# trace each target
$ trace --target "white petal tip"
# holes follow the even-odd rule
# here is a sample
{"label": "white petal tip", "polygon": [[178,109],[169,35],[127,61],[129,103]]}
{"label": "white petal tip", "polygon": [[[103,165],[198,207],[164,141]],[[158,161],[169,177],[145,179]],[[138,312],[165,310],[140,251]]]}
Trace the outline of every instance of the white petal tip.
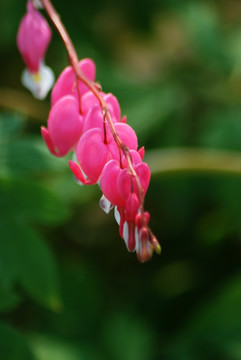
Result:
{"label": "white petal tip", "polygon": [[33,0],[33,4],[35,9],[43,9],[43,5],[41,1],[42,0]]}
{"label": "white petal tip", "polygon": [[113,204],[103,195],[100,200],[99,203],[101,209],[107,214],[108,214],[113,207]]}
{"label": "white petal tip", "polygon": [[22,75],[21,79],[24,86],[31,91],[34,97],[41,100],[45,98],[52,87],[54,82],[54,75],[52,69],[42,64],[40,66],[39,72],[35,74],[30,73],[27,69],[25,69]]}
{"label": "white petal tip", "polygon": [[119,226],[120,224],[120,220],[121,220],[119,211],[118,210],[116,205],[114,208],[114,216],[116,221]]}
{"label": "white petal tip", "polygon": [[129,234],[128,225],[126,221],[125,220],[123,227],[123,238],[125,242],[126,246],[129,252],[128,245]]}

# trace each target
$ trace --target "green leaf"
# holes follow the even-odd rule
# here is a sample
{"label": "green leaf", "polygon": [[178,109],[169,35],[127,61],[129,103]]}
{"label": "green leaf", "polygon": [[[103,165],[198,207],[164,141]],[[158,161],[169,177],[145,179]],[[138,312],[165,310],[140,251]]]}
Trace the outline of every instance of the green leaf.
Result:
{"label": "green leaf", "polygon": [[[14,292],[13,291],[10,287],[11,286],[7,286],[1,281],[2,279],[0,281],[0,312],[4,312],[12,310],[14,308],[20,303],[21,299],[19,295]],[[3,275],[3,268],[1,274]],[[0,258],[1,260],[1,256]]]}
{"label": "green leaf", "polygon": [[105,330],[104,332],[105,340],[111,355],[111,359],[118,360],[142,360],[151,359],[153,354],[153,339],[152,334],[148,326],[139,319],[127,314],[115,314],[109,319],[107,319]]}
{"label": "green leaf", "polygon": [[24,123],[23,119],[19,115],[8,113],[1,113],[0,116],[0,144],[9,141],[15,137],[20,131],[23,127]]}
{"label": "green leaf", "polygon": [[43,176],[44,173],[51,173],[63,171],[67,170],[68,166],[66,159],[60,159],[55,157],[49,153],[42,139],[38,136],[27,136],[29,137],[22,138],[6,144],[2,144],[0,150],[0,177],[13,177],[31,175],[36,175]]}
{"label": "green leaf", "polygon": [[224,50],[223,35],[221,32],[219,20],[217,14],[214,10],[213,7],[203,2],[190,2],[187,6],[182,7],[182,16],[187,26],[190,38],[191,38],[192,44],[197,53],[198,59],[202,60],[205,64],[207,68],[211,65],[216,68],[224,69],[228,69],[230,65],[230,60]]}
{"label": "green leaf", "polygon": [[49,248],[37,232],[23,224],[22,225],[21,219],[18,220],[15,218],[14,226],[11,218],[6,216],[0,218],[0,230],[1,234],[0,249],[0,261],[2,265],[2,272],[8,276],[10,281],[21,284],[24,289],[29,295],[42,304],[55,310],[58,310],[60,306],[59,293],[58,272],[55,260]]}
{"label": "green leaf", "polygon": [[7,212],[9,216],[24,219],[24,221],[33,222],[49,225],[55,225],[64,221],[68,216],[68,210],[59,199],[48,190],[31,182],[16,180],[0,180],[0,195],[1,201],[0,206],[0,210],[3,214]]}
{"label": "green leaf", "polygon": [[35,355],[37,360],[78,360],[87,359],[87,357],[83,355],[82,351],[77,346],[62,340],[63,339],[57,339],[49,337],[35,336],[31,340],[33,351]]}
{"label": "green leaf", "polygon": [[176,98],[180,99],[181,94],[179,89],[174,86],[168,86],[168,87],[147,93],[132,104],[126,109],[128,122],[132,127],[136,129],[138,134],[141,138],[142,141],[153,132],[153,128],[160,127],[177,108],[177,103]]}
{"label": "green leaf", "polygon": [[5,178],[8,177],[27,176],[38,175],[42,177],[44,173],[63,172],[68,168],[68,164],[66,160],[57,158],[50,154],[44,142],[40,136],[28,135],[23,137],[20,130],[22,129],[24,123],[22,118],[16,115],[8,113],[4,113],[0,115],[0,176]]}
{"label": "green leaf", "polygon": [[20,335],[20,334],[10,327],[2,323],[0,323],[0,355],[1,359],[6,360],[33,360],[35,359],[29,348],[29,347],[26,341],[23,336]]}
{"label": "green leaf", "polygon": [[237,150],[241,150],[241,140],[240,142],[241,126],[240,118],[241,108],[239,107],[235,107],[229,108],[227,107],[221,110],[219,109],[213,109],[204,116],[201,121],[203,129],[200,133],[199,140],[199,145],[213,148],[217,148]]}
{"label": "green leaf", "polygon": [[[210,353],[213,359],[227,359],[232,360],[240,359],[241,354],[239,345],[241,342],[241,313],[240,309],[241,299],[241,274],[238,274],[237,276],[224,285],[212,299],[208,302],[203,304],[201,308],[195,311],[194,315],[189,323],[186,327],[181,329],[179,338],[171,344],[168,353],[173,355],[169,359],[210,359]],[[239,350],[239,357],[232,355]]]}

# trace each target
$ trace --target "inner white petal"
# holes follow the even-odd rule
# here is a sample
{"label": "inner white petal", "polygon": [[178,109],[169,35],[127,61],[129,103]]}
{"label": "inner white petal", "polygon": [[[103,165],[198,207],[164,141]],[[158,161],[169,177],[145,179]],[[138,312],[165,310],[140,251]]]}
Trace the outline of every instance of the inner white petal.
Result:
{"label": "inner white petal", "polygon": [[114,206],[103,194],[99,202],[99,204],[100,208],[106,213],[108,214],[110,211]]}
{"label": "inner white petal", "polygon": [[33,4],[35,9],[42,9],[43,7],[41,0],[33,0]]}
{"label": "inner white petal", "polygon": [[139,234],[137,226],[135,226],[135,241],[136,247],[135,245],[135,250],[138,254],[138,252],[140,245],[140,241]]}
{"label": "inner white petal", "polygon": [[22,77],[21,79],[24,86],[30,90],[35,98],[39,99],[43,99],[46,97],[54,82],[54,76],[53,71],[42,63],[39,68],[39,72],[35,74],[31,73],[26,69],[23,72]]}
{"label": "inner white petal", "polygon": [[114,216],[116,221],[119,226],[120,224],[120,220],[121,220],[119,211],[118,210],[116,205],[114,208]]}
{"label": "inner white petal", "polygon": [[128,248],[128,244],[129,234],[128,225],[126,221],[125,220],[123,227],[123,238],[126,244],[128,250],[129,250]]}

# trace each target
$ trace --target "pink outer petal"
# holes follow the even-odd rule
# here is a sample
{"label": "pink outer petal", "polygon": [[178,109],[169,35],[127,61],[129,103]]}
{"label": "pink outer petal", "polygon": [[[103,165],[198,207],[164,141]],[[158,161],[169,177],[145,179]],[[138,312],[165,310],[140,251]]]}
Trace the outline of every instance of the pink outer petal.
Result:
{"label": "pink outer petal", "polygon": [[103,130],[103,115],[100,106],[96,105],[93,105],[93,106],[89,111],[86,116],[84,120],[83,132],[85,132],[93,128],[98,128]]}
{"label": "pink outer petal", "polygon": [[100,186],[103,193],[108,200],[113,204],[119,206],[124,206],[125,204],[124,200],[121,198],[117,190],[116,185],[117,178],[119,174],[122,170],[120,168],[119,162],[116,160],[110,160],[104,167],[101,175]]}
{"label": "pink outer petal", "polygon": [[[81,110],[84,115],[95,105],[99,105],[99,101],[95,95],[94,95],[92,91],[87,91],[89,92],[84,93],[82,97],[81,98]],[[106,95],[102,92],[99,93],[103,96]]]}
{"label": "pink outer petal", "polygon": [[85,178],[80,168],[74,161],[70,160],[69,161],[69,166],[74,176],[83,184],[88,185],[92,184],[90,180],[89,179],[85,179]]}
{"label": "pink outer petal", "polygon": [[135,132],[128,124],[122,123],[116,123],[115,126],[115,128],[123,143],[129,147],[129,149],[137,150],[138,144],[138,142],[137,137]]}
{"label": "pink outer petal", "polygon": [[41,129],[41,133],[44,141],[48,148],[50,152],[51,153],[56,156],[59,157],[63,156],[62,155],[56,151],[55,147],[52,141],[48,131],[45,127],[42,126]]}
{"label": "pink outer petal", "polygon": [[[110,112],[113,122],[119,122],[120,120],[120,107],[117,98],[113,95],[109,93],[110,94],[106,94],[102,92],[99,94],[101,94],[106,102],[108,108]],[[90,109],[95,105],[99,105],[100,108],[100,106],[99,101],[95,95],[90,91],[88,91],[82,96],[81,101],[81,110],[84,115],[87,114]]]}
{"label": "pink outer petal", "polygon": [[125,114],[121,119],[122,124],[123,123],[127,123],[127,117]]}
{"label": "pink outer petal", "polygon": [[71,66],[67,66],[60,75],[55,84],[52,90],[51,95],[51,105],[54,105],[61,97],[72,94],[74,92],[75,82],[75,77],[74,72]]}
{"label": "pink outer petal", "polygon": [[[76,87],[76,78],[72,67],[68,65],[60,75],[53,88],[51,95],[51,103],[52,105],[57,102],[60,98],[66,95],[75,95],[78,99],[78,93]],[[95,65],[92,59],[84,59],[79,62],[80,68],[84,75],[94,82],[95,76]],[[79,91],[80,95],[82,95],[89,90],[79,79],[78,81]]]}
{"label": "pink outer petal", "polygon": [[55,103],[51,110],[49,114],[48,121],[48,126],[49,134],[54,145],[58,150],[59,154],[63,156],[67,154],[77,143],[81,135],[83,124],[83,120],[81,115],[79,115],[78,106],[78,101],[72,96],[65,96]]}
{"label": "pink outer petal", "polygon": [[[125,145],[126,145],[131,149],[136,150],[138,145],[137,144],[137,137],[135,131],[128,125],[124,123],[115,123],[115,128],[119,136]],[[109,144],[108,146],[113,158],[117,160],[119,159],[119,150],[109,130],[108,135],[108,140]]]}
{"label": "pink outer petal", "polygon": [[[136,166],[135,165],[135,170],[139,178],[144,191],[144,195],[145,195],[149,185],[150,181],[151,173],[149,167],[146,163],[141,163]],[[138,191],[138,189],[136,183],[134,184],[135,188],[134,187],[136,194]]]}
{"label": "pink outer petal", "polygon": [[120,112],[120,107],[119,103],[117,99],[113,94],[109,93],[105,95],[104,98],[106,102],[111,115],[113,121],[115,122],[119,122],[120,120],[121,110]]}
{"label": "pink outer petal", "polygon": [[131,193],[128,197],[128,198],[126,202],[125,209],[126,207],[126,215],[125,215],[127,222],[135,222],[135,218],[138,212],[140,203],[138,197],[135,193]]}
{"label": "pink outer petal", "polygon": [[[117,179],[117,184],[116,182],[117,189],[121,197],[125,200],[127,200],[128,196],[134,191],[137,195],[139,198],[139,193],[135,178],[133,177],[129,174],[127,169],[124,169],[119,175]],[[148,165],[145,163],[141,163],[134,167],[134,168],[139,178],[140,182],[145,194],[149,185],[150,179],[150,171]]]}
{"label": "pink outer petal", "polygon": [[141,159],[143,159],[145,154],[145,149],[143,145],[138,151],[139,155],[140,155]]}
{"label": "pink outer petal", "polygon": [[[82,72],[86,77],[92,81],[96,80],[95,79],[96,73],[96,68],[95,64],[93,60],[88,58],[84,58],[86,59],[82,59],[79,63],[80,68]],[[89,91],[89,89],[84,83],[79,80],[78,81],[80,95],[82,95],[88,91]]]}
{"label": "pink outer petal", "polygon": [[100,129],[94,128],[84,133],[79,142],[77,146],[76,153],[79,163],[84,172],[93,183],[97,182],[100,176],[102,171],[105,164],[108,160],[108,149],[103,140],[103,133]]}
{"label": "pink outer petal", "polygon": [[[132,162],[134,166],[142,162],[142,160],[139,154],[139,150],[138,152],[134,150],[130,150],[131,158],[132,158]],[[127,162],[125,157],[123,154],[122,159],[122,164],[124,168],[127,167]]]}

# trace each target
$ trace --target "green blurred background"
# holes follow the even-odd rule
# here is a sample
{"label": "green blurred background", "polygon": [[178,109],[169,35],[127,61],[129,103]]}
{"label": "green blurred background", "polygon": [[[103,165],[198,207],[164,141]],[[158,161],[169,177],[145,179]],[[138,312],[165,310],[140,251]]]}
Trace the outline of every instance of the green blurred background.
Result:
{"label": "green blurred background", "polygon": [[[117,96],[130,125],[136,130],[140,146],[145,145],[147,158],[152,170],[152,179],[146,198],[146,207],[151,213],[151,227],[162,245],[162,256],[155,256],[147,264],[139,264],[134,254],[128,253],[118,234],[118,228],[111,214],[107,216],[98,208],[100,193],[98,187],[80,187],[74,183],[66,159],[58,159],[49,154],[40,136],[40,126],[46,124],[49,107],[49,98],[41,103],[37,101],[21,86],[20,77],[24,65],[16,47],[15,40],[19,22],[25,11],[25,1],[13,0],[0,0],[0,44],[1,48],[0,87],[0,360],[181,360],[241,360],[241,354],[241,135],[241,0],[203,1],[168,0],[76,1],[55,1],[58,10],[72,38],[80,58],[91,57],[97,64],[97,78],[105,92],[112,92]],[[53,68],[57,77],[68,62],[63,45],[53,29],[53,38],[47,54],[46,63]]]}

